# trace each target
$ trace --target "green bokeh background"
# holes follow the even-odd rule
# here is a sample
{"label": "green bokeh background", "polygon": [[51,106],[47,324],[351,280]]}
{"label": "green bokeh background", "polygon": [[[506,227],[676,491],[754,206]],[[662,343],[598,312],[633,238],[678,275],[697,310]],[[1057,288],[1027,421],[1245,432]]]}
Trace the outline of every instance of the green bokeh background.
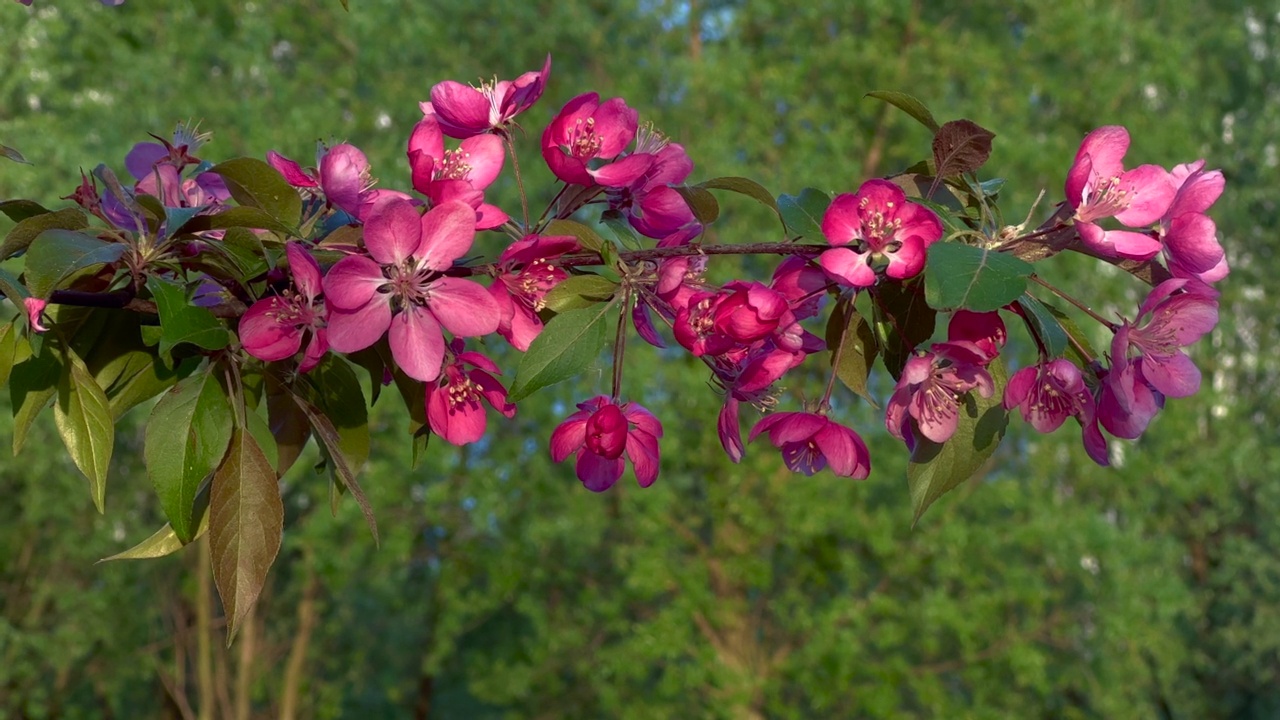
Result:
{"label": "green bokeh background", "polygon": [[[386,399],[373,407],[374,455],[363,484],[381,519],[382,547],[374,547],[353,502],[331,513],[314,451],[284,481],[285,543],[253,620],[229,650],[194,548],[154,562],[92,564],[139,541],[164,522],[140,462],[145,407],[127,418],[118,435],[105,515],[99,515],[46,416],[18,458],[0,460],[0,718],[1270,718],[1280,716],[1280,504],[1275,289],[1277,234],[1280,6],[1274,2],[782,2],[775,0],[580,0],[454,3],[377,0],[272,2],[137,0],[109,9],[89,0],[0,4],[0,143],[18,148],[33,165],[0,162],[0,198],[29,197],[55,205],[99,161],[121,170],[131,144],[192,118],[214,134],[208,157],[262,156],[270,149],[307,161],[318,140],[347,140],[366,150],[383,187],[408,186],[404,142],[434,82],[515,76],[555,58],[545,98],[522,119],[521,163],[535,208],[555,192],[535,146],[542,126],[567,99],[588,90],[621,97],[690,151],[697,179],[747,174],[778,194],[813,186],[837,192],[908,166],[928,154],[928,131],[864,93],[889,88],[917,94],[940,119],[970,118],[998,134],[986,175],[1007,178],[1002,207],[1018,223],[1043,189],[1037,220],[1060,198],[1063,178],[1082,135],[1100,124],[1126,124],[1132,135],[1131,162],[1178,163],[1204,157],[1227,176],[1227,192],[1212,211],[1234,270],[1222,287],[1222,324],[1193,350],[1205,380],[1196,398],[1172,401],[1140,442],[1116,443],[1113,469],[1092,466],[1072,428],[1041,438],[1016,421],[988,471],[944,498],[912,529],[901,446],[884,432],[878,411],[843,395],[836,412],[866,437],[875,469],[866,483],[788,474],[770,446],[751,446],[741,466],[724,458],[712,430],[718,404],[699,362],[639,348],[627,354],[626,393],[659,414],[666,427],[660,480],[643,492],[627,479],[607,495],[590,494],[544,451],[550,431],[577,401],[608,388],[608,363],[523,403],[514,422],[492,422],[489,439],[463,451],[438,442],[412,471],[402,412]],[[1099,265],[1060,257],[1042,271],[1110,315],[1134,313],[1142,286]],[[772,240],[777,222],[748,200],[727,195],[714,241]],[[812,398],[825,378],[817,363],[787,384]],[[508,209],[519,206],[509,172],[492,191]],[[502,248],[496,236],[476,243],[489,255]],[[212,663],[203,682],[198,661],[205,646]]]}

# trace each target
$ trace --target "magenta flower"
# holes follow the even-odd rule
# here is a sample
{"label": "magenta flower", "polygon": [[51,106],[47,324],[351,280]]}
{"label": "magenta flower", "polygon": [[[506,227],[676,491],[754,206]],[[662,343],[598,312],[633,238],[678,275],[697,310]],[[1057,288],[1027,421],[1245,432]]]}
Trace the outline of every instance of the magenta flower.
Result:
{"label": "magenta flower", "polygon": [[503,142],[494,135],[476,135],[464,140],[457,150],[445,150],[442,131],[436,119],[429,115],[416,125],[409,139],[407,152],[412,170],[412,181],[415,189],[426,196],[435,204],[456,200],[468,203],[478,212],[477,229],[489,229],[500,225],[508,220],[509,216],[496,206],[484,202],[482,191],[494,181],[502,169],[504,158]]}
{"label": "magenta flower", "polygon": [[696,356],[723,354],[738,344],[748,345],[769,336],[782,324],[784,328],[794,322],[786,297],[759,282],[734,281],[729,283],[718,293],[703,292],[692,295],[687,305],[678,310],[673,327],[677,341]]}
{"label": "magenta flower", "polygon": [[464,343],[455,338],[449,346],[454,359],[445,365],[438,380],[426,383],[426,409],[429,426],[433,432],[452,444],[461,446],[479,440],[485,433],[487,421],[486,414],[480,402],[482,399],[508,419],[516,414],[516,406],[506,400],[508,391],[492,376],[501,372],[491,360],[480,353],[464,351]]}
{"label": "magenta flower", "polygon": [[[1169,397],[1187,397],[1199,390],[1200,372],[1182,349],[1192,344],[1216,325],[1218,320],[1218,304],[1214,297],[1198,293],[1177,292],[1189,283],[1183,279],[1172,279],[1164,282],[1153,289],[1140,307],[1137,321],[1123,323],[1117,330],[1111,346],[1113,370],[1130,361],[1129,352],[1136,349],[1141,355],[1131,361],[1140,365],[1142,375],[1156,390]],[[1139,323],[1149,314],[1149,319]]]}
{"label": "magenta flower", "polygon": [[1018,407],[1024,420],[1040,433],[1049,433],[1058,429],[1068,417],[1076,417],[1082,428],[1084,445],[1089,456],[1100,465],[1109,465],[1106,441],[1098,427],[1095,411],[1094,399],[1085,385],[1083,376],[1079,368],[1068,360],[1060,358],[1021,369],[1010,378],[1003,395],[1003,405],[1006,411]]}
{"label": "magenta flower", "polygon": [[315,367],[328,349],[325,302],[319,297],[322,291],[322,279],[319,265],[300,243],[291,242],[285,247],[290,269],[296,291],[290,290],[258,300],[243,315],[239,324],[240,338],[246,352],[262,361],[273,362],[293,357],[301,348],[304,334],[311,333],[299,370],[304,373]]}
{"label": "magenta flower", "polygon": [[541,333],[544,325],[537,313],[543,309],[545,296],[552,288],[569,276],[563,269],[550,263],[556,258],[579,249],[576,238],[569,236],[543,236],[529,235],[509,245],[499,257],[497,264],[499,272],[489,290],[499,309],[500,318],[497,332],[520,351],[527,351],[531,342]]}
{"label": "magenta flower", "polygon": [[438,118],[442,131],[450,137],[461,139],[492,132],[504,132],[515,116],[526,110],[540,98],[544,90],[551,64],[551,56],[547,55],[542,71],[526,72],[513,81],[498,81],[482,84],[479,89],[453,81],[443,81],[431,89],[431,102],[421,104],[424,115],[434,114]]}
{"label": "magenta flower", "polygon": [[364,227],[364,241],[370,257],[355,254],[338,261],[324,278],[325,295],[330,308],[329,343],[338,352],[354,352],[370,346],[386,332],[395,362],[411,377],[428,383],[439,376],[445,348],[441,326],[459,338],[493,333],[498,328],[499,308],[487,290],[473,281],[445,276],[441,273],[471,248],[475,233],[475,212],[460,202],[443,203],[420,216],[409,202],[393,197],[374,206]]}
{"label": "magenta flower", "polygon": [[22,300],[26,312],[30,328],[32,332],[41,333],[47,332],[49,328],[43,324],[43,314],[48,302],[45,300],[33,297],[27,297]]}
{"label": "magenta flower", "polygon": [[318,169],[313,171],[305,170],[296,162],[273,151],[268,152],[267,160],[292,186],[313,193],[318,188],[330,204],[361,220],[374,204],[388,196],[408,197],[399,192],[373,189],[375,182],[371,175],[369,163],[364,153],[353,145],[343,143],[327,149],[321,146],[317,154]]}
{"label": "magenta flower", "polygon": [[581,95],[569,101],[544,131],[541,143],[543,157],[556,177],[567,183],[589,186],[625,187],[636,181],[652,164],[653,156],[645,154],[635,154],[617,159],[635,137],[639,115],[619,97],[600,103],[598,94],[593,92]]}
{"label": "magenta flower", "polygon": [[1068,202],[1074,210],[1075,227],[1085,245],[1101,257],[1146,260],[1160,251],[1162,244],[1148,233],[1126,230],[1105,230],[1095,222],[1111,216],[1130,228],[1149,226],[1163,216],[1173,199],[1175,188],[1167,170],[1155,165],[1143,165],[1125,172],[1122,161],[1130,143],[1130,136],[1123,126],[1105,126],[1092,131],[1083,140],[1066,180],[1065,191]]}
{"label": "magenta flower", "polygon": [[1207,283],[1222,279],[1228,270],[1223,249],[1217,238],[1216,225],[1205,213],[1223,192],[1224,179],[1220,170],[1203,171],[1204,160],[1195,163],[1177,166],[1170,174],[1178,189],[1168,209],[1157,225],[1157,234],[1162,243],[1167,264],[1175,276],[1195,278]]}
{"label": "magenta flower", "polygon": [[790,256],[781,262],[774,272],[770,286],[787,298],[793,312],[797,319],[813,317],[819,314],[821,300],[829,281],[824,271],[804,257],[798,256]]}
{"label": "magenta flower", "polygon": [[909,201],[901,188],[887,180],[873,179],[863,184],[855,194],[846,193],[837,196],[824,214],[822,231],[829,244],[838,246],[821,254],[819,262],[831,277],[842,285],[858,288],[874,285],[876,278],[876,265],[886,262],[885,275],[900,280],[914,277],[923,269],[928,246],[942,237],[943,227],[935,213],[927,208]]}
{"label": "magenta flower", "polygon": [[640,487],[649,487],[658,476],[660,455],[658,441],[663,434],[661,423],[648,411],[637,403],[616,404],[609,397],[601,395],[578,405],[579,411],[573,414],[554,430],[550,440],[551,458],[557,463],[576,453],[576,475],[590,491],[601,492],[612,487],[621,476],[625,468],[624,456],[632,462]]}
{"label": "magenta flower", "polygon": [[693,163],[682,146],[671,142],[649,125],[638,129],[636,135],[636,147],[632,155],[650,155],[653,162],[638,178],[623,188],[611,188],[607,194],[610,208],[622,212],[636,231],[650,238],[662,239],[693,223],[696,219],[683,196],[669,185],[684,182],[693,170]]}
{"label": "magenta flower", "polygon": [[828,468],[837,476],[864,479],[870,474],[870,459],[867,447],[858,434],[852,429],[836,423],[823,415],[805,412],[780,412],[766,415],[750,430],[749,441],[753,441],[761,432],[767,432],[770,442],[781,451],[786,467],[809,476]]}

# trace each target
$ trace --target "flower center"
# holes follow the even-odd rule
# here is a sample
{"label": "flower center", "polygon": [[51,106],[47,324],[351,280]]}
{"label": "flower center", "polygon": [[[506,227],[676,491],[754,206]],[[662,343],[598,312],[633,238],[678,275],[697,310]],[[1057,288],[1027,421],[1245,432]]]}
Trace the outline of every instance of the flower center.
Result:
{"label": "flower center", "polygon": [[457,149],[445,151],[444,156],[439,165],[436,172],[437,179],[444,180],[465,180],[473,168],[467,161],[471,154],[461,148]]}
{"label": "flower center", "polygon": [[1100,218],[1112,217],[1128,208],[1132,202],[1134,194],[1131,189],[1123,185],[1119,176],[1114,176],[1101,180],[1091,188],[1086,188],[1082,204],[1077,210],[1076,217],[1080,221],[1091,222]]}
{"label": "flower center", "polygon": [[589,117],[585,119],[578,119],[569,134],[567,150],[571,156],[580,159],[589,159],[597,156],[603,144],[603,140],[595,131],[595,117]]}

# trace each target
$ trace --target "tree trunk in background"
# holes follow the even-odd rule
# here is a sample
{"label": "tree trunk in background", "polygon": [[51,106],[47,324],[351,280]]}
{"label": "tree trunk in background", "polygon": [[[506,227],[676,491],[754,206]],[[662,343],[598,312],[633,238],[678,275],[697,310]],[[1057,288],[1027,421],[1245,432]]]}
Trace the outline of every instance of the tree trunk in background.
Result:
{"label": "tree trunk in background", "polygon": [[212,720],[215,716],[216,699],[212,647],[212,580],[211,559],[208,535],[206,534],[199,540],[197,569],[198,585],[196,602],[197,624],[196,631],[198,699],[198,720]]}
{"label": "tree trunk in background", "polygon": [[294,720],[297,716],[298,697],[304,676],[306,657],[316,618],[315,604],[318,582],[309,558],[306,562],[306,583],[301,601],[298,607],[298,629],[293,641],[287,663],[281,701],[280,720]]}

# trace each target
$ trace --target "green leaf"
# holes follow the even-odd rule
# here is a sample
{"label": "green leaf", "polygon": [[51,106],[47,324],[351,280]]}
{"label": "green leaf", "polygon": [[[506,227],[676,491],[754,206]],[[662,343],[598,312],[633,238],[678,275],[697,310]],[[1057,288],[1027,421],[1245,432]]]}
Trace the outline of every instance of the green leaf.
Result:
{"label": "green leaf", "polygon": [[779,196],[778,201],[779,212],[786,226],[797,235],[813,241],[818,241],[824,238],[821,228],[823,216],[831,203],[830,197],[822,191],[814,188],[804,188],[798,196],[784,194]]}
{"label": "green leaf", "polygon": [[330,354],[308,374],[314,390],[311,398],[331,421],[338,434],[338,446],[346,460],[353,476],[359,475],[370,454],[370,441],[367,405],[360,385],[359,378],[349,362],[334,354]]}
{"label": "green leaf", "polygon": [[31,163],[27,161],[23,155],[16,149],[2,144],[0,144],[0,156],[2,156],[17,163],[30,165]]}
{"label": "green leaf", "polygon": [[1032,265],[1012,255],[957,242],[939,242],[929,246],[925,274],[925,293],[929,305],[938,310],[946,311],[964,309],[980,312],[994,311],[1014,301],[1025,292],[1028,277],[1033,271]]}
{"label": "green leaf", "polygon": [[883,283],[872,288],[874,324],[881,356],[887,369],[895,380],[901,377],[902,371],[913,350],[932,336],[936,322],[936,311],[927,304],[922,295],[919,282],[903,283]]}
{"label": "green leaf", "polygon": [[0,267],[0,292],[7,298],[18,308],[23,308],[23,300],[31,296],[29,292],[19,279],[4,269]]}
{"label": "green leaf", "polygon": [[16,319],[0,327],[0,387],[7,384],[18,357],[19,342],[17,337],[18,331]]}
{"label": "green leaf", "polygon": [[933,156],[938,177],[942,178],[955,176],[975,171],[985,163],[991,155],[994,133],[967,119],[948,121],[936,131],[932,144]]}
{"label": "green leaf", "polygon": [[618,288],[618,284],[594,273],[570,277],[553,287],[544,298],[545,307],[555,313],[562,313],[569,310],[585,308],[612,299]]}
{"label": "green leaf", "polygon": [[907,472],[914,524],[937,499],[973,476],[994,452],[1005,432],[1008,416],[1002,405],[1003,390],[1007,379],[1001,360],[997,358],[988,367],[995,385],[995,390],[990,398],[983,398],[974,391],[961,398],[958,426],[954,435],[944,443],[935,443],[921,436],[910,459]]}
{"label": "green leaf", "polygon": [[837,376],[845,386],[868,401],[874,408],[878,406],[868,390],[867,381],[878,350],[874,334],[870,326],[854,306],[850,299],[844,299],[833,308],[827,325],[826,338],[827,347],[831,349],[831,359],[834,364],[838,352],[839,361],[833,368]]}
{"label": "green leaf", "polygon": [[299,221],[302,210],[302,202],[297,192],[284,178],[281,174],[264,161],[248,157],[242,157],[229,160],[214,166],[210,171],[222,177],[230,194],[240,205],[263,210],[271,217],[281,222],[287,228],[294,228]]}
{"label": "green leaf", "polygon": [[239,628],[240,622],[256,602],[266,581],[267,574],[280,548],[283,528],[283,506],[274,469],[252,436],[242,428],[235,428],[225,458],[213,476],[210,503],[210,543],[214,580],[223,604],[228,626],[228,644]]}
{"label": "green leaf", "polygon": [[[129,549],[111,556],[99,560],[94,564],[120,560],[152,559],[170,555],[186,546],[169,525],[166,524],[146,539]],[[201,496],[204,500],[197,529],[193,539],[197,539],[207,531],[209,524],[208,501],[208,488],[207,484]]]}
{"label": "green leaf", "polygon": [[775,198],[765,187],[753,180],[743,177],[728,176],[713,178],[700,183],[696,187],[708,189],[719,189],[737,193],[754,199],[777,213],[779,209]]}
{"label": "green leaf", "polygon": [[920,100],[911,95],[895,91],[874,91],[868,93],[863,97],[871,97],[881,100],[901,109],[926,127],[932,132],[937,133],[940,127],[931,113]]}
{"label": "green leaf", "polygon": [[114,422],[107,398],[79,357],[72,352],[67,352],[68,370],[58,387],[58,400],[54,409],[55,424],[74,463],[89,480],[94,503],[100,513],[105,511],[105,487],[114,441]]}
{"label": "green leaf", "polygon": [[599,252],[606,242],[601,236],[588,226],[572,220],[562,219],[557,219],[550,222],[540,234],[544,236],[571,236],[576,238],[581,246],[586,250]]}
{"label": "green leaf", "polygon": [[600,222],[606,226],[622,246],[636,251],[643,246],[639,236],[626,219],[620,212],[613,210],[607,210],[602,213]]}
{"label": "green leaf", "polygon": [[192,305],[183,287],[152,276],[146,282],[155,300],[162,330],[159,347],[161,353],[168,353],[174,347],[183,343],[189,343],[206,350],[219,350],[225,348],[231,340],[225,325],[207,309]]}
{"label": "green leaf", "polygon": [[714,196],[701,187],[696,186],[672,186],[683,198],[697,220],[704,225],[712,224],[719,216],[720,211],[718,202]]}
{"label": "green leaf", "polygon": [[287,236],[295,234],[297,229],[282,222],[261,208],[251,206],[229,207],[215,214],[195,216],[186,221],[179,230],[171,233],[175,235],[179,232],[192,233],[218,229],[245,228],[262,229],[280,233]]}
{"label": "green leaf", "polygon": [[376,521],[371,506],[360,485],[341,448],[341,436],[331,420],[324,412],[297,393],[291,396],[307,417],[316,436],[321,442],[334,466],[337,476],[356,499],[376,544],[380,543]]}
{"label": "green leaf", "polygon": [[246,412],[246,428],[257,444],[270,465],[274,469],[279,467],[279,449],[274,437],[271,432],[268,422],[262,415],[254,411]]}
{"label": "green leaf", "polygon": [[78,208],[68,208],[59,211],[34,215],[18,222],[9,232],[0,246],[0,260],[6,259],[28,248],[36,238],[46,231],[55,229],[70,230],[78,230],[88,227],[87,216]]}
{"label": "green leaf", "polygon": [[16,223],[35,216],[49,213],[50,211],[34,201],[23,199],[15,199],[0,202],[0,213],[3,213]]}
{"label": "green leaf", "polygon": [[553,318],[533,342],[521,360],[508,395],[509,401],[515,402],[540,389],[573,377],[583,371],[598,358],[601,349],[605,346],[607,333],[607,314],[613,303],[605,303],[582,309],[568,311]]}
{"label": "green leaf", "polygon": [[64,374],[61,351],[57,343],[49,343],[44,352],[33,356],[15,365],[10,377],[9,386],[14,417],[12,447],[15,457],[21,450],[33,421],[55,396],[59,380]]}
{"label": "green leaf", "polygon": [[171,527],[184,543],[193,540],[198,519],[194,502],[198,490],[204,481],[221,463],[230,442],[233,421],[231,409],[222,386],[213,372],[202,372],[180,383],[164,395],[151,411],[144,434],[144,457],[147,471]]}
{"label": "green leaf", "polygon": [[349,12],[349,0],[340,0],[342,6],[344,10]]}
{"label": "green leaf", "polygon": [[1060,324],[1070,340],[1068,347],[1069,353],[1081,368],[1087,367],[1098,357],[1098,353],[1093,347],[1086,334],[1073,319],[1060,309],[1048,303],[1042,303]]}
{"label": "green leaf", "polygon": [[68,279],[76,273],[117,261],[123,256],[127,246],[120,243],[107,243],[87,234],[61,229],[50,229],[40,234],[31,244],[27,251],[24,275],[28,289],[34,297],[46,299]]}
{"label": "green leaf", "polygon": [[1024,293],[1017,301],[1024,311],[1023,316],[1044,345],[1045,350],[1050,358],[1060,358],[1067,348],[1068,342],[1067,332],[1048,307],[1036,298],[1028,293]]}

